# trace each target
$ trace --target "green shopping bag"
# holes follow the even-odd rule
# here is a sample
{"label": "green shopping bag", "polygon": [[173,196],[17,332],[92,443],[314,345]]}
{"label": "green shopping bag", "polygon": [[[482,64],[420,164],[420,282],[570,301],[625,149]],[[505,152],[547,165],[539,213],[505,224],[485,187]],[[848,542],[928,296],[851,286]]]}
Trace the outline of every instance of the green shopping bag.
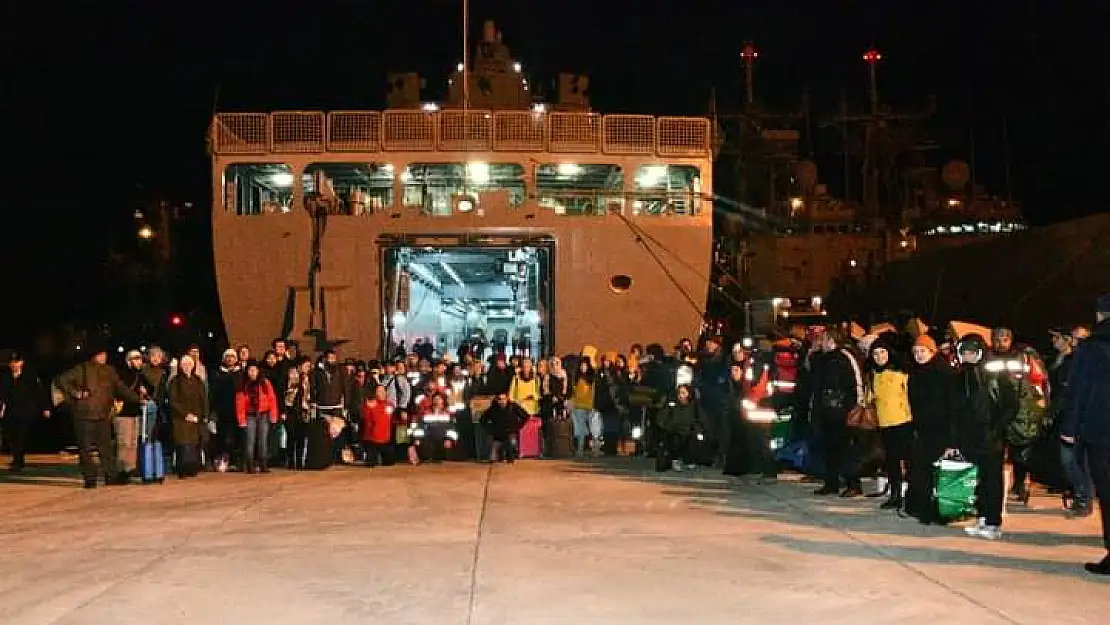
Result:
{"label": "green shopping bag", "polygon": [[977,466],[963,460],[943,459],[934,463],[935,477],[935,485],[934,496],[939,516],[943,521],[951,521],[973,516],[975,515],[976,489],[978,478]]}

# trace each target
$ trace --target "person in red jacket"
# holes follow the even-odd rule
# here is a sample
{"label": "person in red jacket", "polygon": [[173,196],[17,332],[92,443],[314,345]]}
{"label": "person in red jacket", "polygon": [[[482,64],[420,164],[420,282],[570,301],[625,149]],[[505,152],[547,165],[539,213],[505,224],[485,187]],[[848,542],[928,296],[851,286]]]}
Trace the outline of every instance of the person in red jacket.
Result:
{"label": "person in red jacket", "polygon": [[247,363],[246,372],[235,394],[236,415],[239,427],[245,431],[243,456],[247,474],[254,474],[258,470],[268,474],[268,438],[269,426],[278,422],[278,404],[272,384],[262,375],[259,363],[252,360]]}
{"label": "person in red jacket", "polygon": [[365,451],[367,466],[374,467],[380,462],[383,466],[390,466],[394,464],[394,450],[391,439],[395,423],[395,405],[388,400],[388,390],[386,386],[379,385],[375,389],[373,398],[367,397],[360,409],[363,423],[362,434],[362,444]]}

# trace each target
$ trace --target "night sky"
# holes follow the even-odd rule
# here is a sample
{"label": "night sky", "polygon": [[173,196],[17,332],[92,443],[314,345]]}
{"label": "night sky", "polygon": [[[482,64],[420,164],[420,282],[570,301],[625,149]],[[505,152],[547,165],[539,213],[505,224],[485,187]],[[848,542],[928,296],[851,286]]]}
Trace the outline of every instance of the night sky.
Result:
{"label": "night sky", "polygon": [[[461,3],[453,0],[344,0],[241,2],[72,0],[68,2],[8,2],[0,12],[4,144],[7,190],[1,196],[6,261],[0,347],[41,322],[97,312],[88,302],[99,288],[87,269],[103,261],[113,234],[142,199],[162,195],[208,208],[211,194],[204,134],[214,106],[221,110],[382,108],[387,70],[420,71],[434,92],[461,57]],[[636,0],[472,0],[470,13],[474,40],[484,19],[496,19],[511,50],[535,81],[549,82],[559,70],[589,74],[594,107],[604,112],[705,115],[710,88],[716,86],[721,112],[738,104],[743,83],[738,53],[744,40],[753,39],[759,51],[756,97],[771,106],[795,107],[808,88],[816,113],[832,113],[842,91],[860,108],[866,103],[867,70],[859,56],[873,43],[884,54],[879,90],[893,107],[921,107],[929,94],[937,94],[947,151],[965,155],[974,135],[977,179],[1004,195],[1004,118],[1008,120],[1015,195],[1032,223],[1044,223],[1107,209],[1108,125],[1103,118],[1108,98],[1110,3],[1019,0],[900,2],[726,0],[667,2]],[[210,265],[198,263],[196,281],[209,281]],[[201,250],[206,240],[187,242]]]}

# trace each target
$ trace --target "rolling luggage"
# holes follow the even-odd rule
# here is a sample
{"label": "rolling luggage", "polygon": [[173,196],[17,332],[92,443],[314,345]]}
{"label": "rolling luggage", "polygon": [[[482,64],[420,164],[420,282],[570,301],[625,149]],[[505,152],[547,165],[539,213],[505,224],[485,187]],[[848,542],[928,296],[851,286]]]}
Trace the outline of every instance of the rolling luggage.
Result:
{"label": "rolling luggage", "polygon": [[521,427],[518,437],[518,458],[536,458],[540,457],[542,448],[541,443],[542,421],[539,417],[532,416]]}
{"label": "rolling luggage", "polygon": [[551,443],[548,456],[554,458],[568,458],[572,457],[574,452],[572,426],[571,419],[564,414],[562,417],[554,418],[550,425]]}
{"label": "rolling luggage", "polygon": [[160,483],[164,482],[165,476],[165,457],[161,441],[155,436],[151,434],[153,427],[148,429],[148,425],[157,420],[157,406],[152,402],[142,402],[139,428],[140,436],[140,442],[138,454],[140,476],[143,484]]}

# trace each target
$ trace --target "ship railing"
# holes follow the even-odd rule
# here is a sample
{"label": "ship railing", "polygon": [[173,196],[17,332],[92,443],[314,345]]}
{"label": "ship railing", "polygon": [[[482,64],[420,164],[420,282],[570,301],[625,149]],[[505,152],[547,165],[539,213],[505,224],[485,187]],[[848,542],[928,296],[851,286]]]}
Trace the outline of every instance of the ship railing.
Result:
{"label": "ship railing", "polygon": [[448,109],[441,111],[395,109],[383,111],[280,111],[269,113],[218,113],[213,120],[210,131],[211,145],[215,154],[271,154],[336,152],[473,151],[535,152],[702,158],[711,156],[710,121],[696,117],[655,117],[644,115],[603,115],[585,112],[554,112],[463,110]]}

